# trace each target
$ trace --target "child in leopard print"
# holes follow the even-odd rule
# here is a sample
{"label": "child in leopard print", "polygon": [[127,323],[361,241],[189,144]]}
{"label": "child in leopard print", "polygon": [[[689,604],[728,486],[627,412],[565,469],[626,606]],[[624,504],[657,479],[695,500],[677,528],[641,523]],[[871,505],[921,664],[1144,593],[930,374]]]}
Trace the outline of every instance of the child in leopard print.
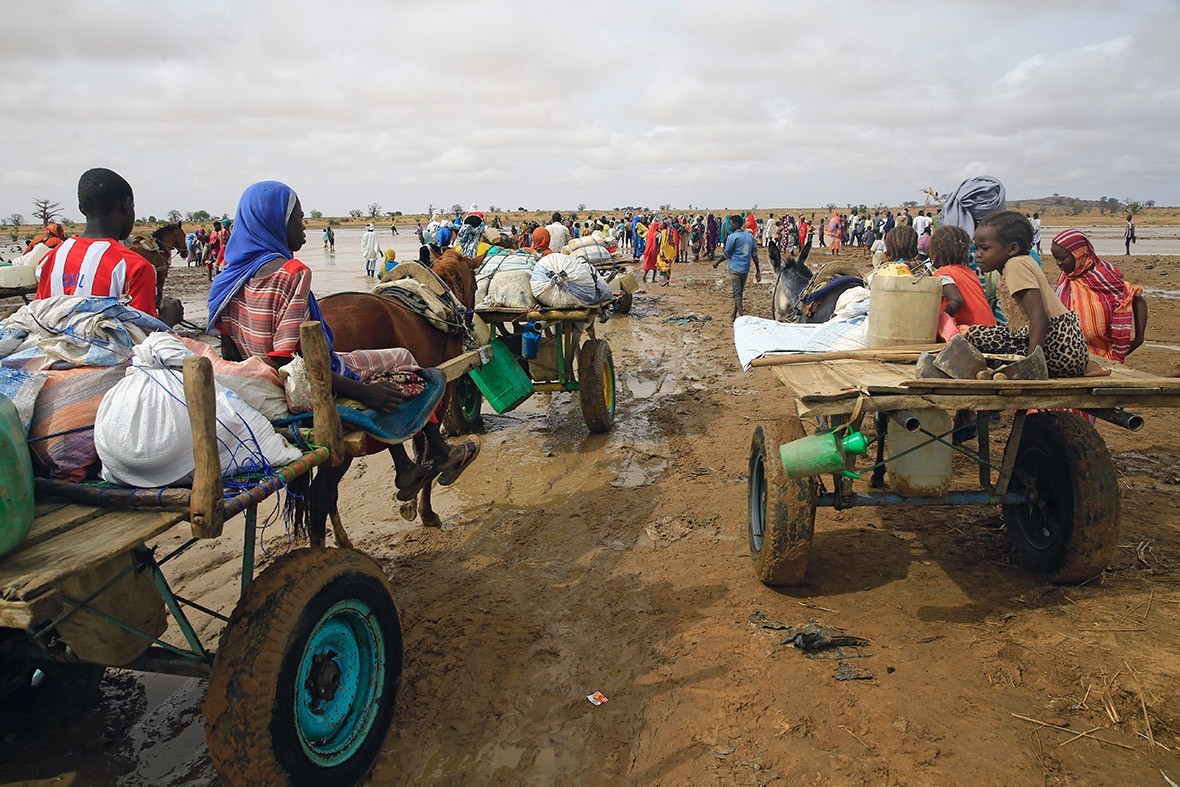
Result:
{"label": "child in leopard print", "polygon": [[1090,362],[1088,346],[1076,314],[1067,310],[1029,252],[1033,238],[1032,224],[1017,211],[1003,211],[984,217],[975,230],[976,259],[983,272],[1000,271],[1001,288],[1009,293],[1022,315],[1007,315],[1011,323],[1021,316],[1027,318],[1027,325],[1014,331],[1008,326],[973,325],[961,331],[970,343],[984,353],[1027,355],[1039,345],[1044,351],[1050,377],[1078,377],[1086,375]]}

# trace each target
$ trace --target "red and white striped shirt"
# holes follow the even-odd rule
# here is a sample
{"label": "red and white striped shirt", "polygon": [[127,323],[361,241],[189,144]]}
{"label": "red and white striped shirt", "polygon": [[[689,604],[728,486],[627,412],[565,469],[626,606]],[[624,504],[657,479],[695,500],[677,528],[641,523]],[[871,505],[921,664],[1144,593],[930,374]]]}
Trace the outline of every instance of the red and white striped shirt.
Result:
{"label": "red and white striped shirt", "polygon": [[73,236],[51,251],[37,268],[38,286],[36,298],[41,299],[60,295],[129,296],[131,306],[152,316],[158,316],[156,305],[156,273],[154,268],[145,258],[111,238],[89,238]]}

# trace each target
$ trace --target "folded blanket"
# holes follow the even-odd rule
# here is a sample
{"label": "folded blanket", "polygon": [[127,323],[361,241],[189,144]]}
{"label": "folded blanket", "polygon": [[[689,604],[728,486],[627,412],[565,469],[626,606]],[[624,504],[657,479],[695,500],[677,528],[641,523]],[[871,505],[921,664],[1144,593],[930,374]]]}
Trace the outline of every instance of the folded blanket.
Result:
{"label": "folded blanket", "polygon": [[[405,400],[394,412],[378,413],[372,410],[337,404],[337,410],[343,423],[354,428],[362,430],[376,439],[389,444],[396,444],[406,441],[423,428],[429,421],[445,391],[446,383],[445,375],[437,369],[427,368],[419,371],[426,384],[423,393]],[[307,412],[276,422],[276,426],[310,426],[313,414]]]}
{"label": "folded blanket", "polygon": [[141,342],[153,331],[169,331],[167,325],[127,305],[118,298],[64,295],[35,301],[22,307],[0,324],[0,362],[6,367],[30,370],[59,369],[87,366],[113,366],[127,364],[133,346]]}

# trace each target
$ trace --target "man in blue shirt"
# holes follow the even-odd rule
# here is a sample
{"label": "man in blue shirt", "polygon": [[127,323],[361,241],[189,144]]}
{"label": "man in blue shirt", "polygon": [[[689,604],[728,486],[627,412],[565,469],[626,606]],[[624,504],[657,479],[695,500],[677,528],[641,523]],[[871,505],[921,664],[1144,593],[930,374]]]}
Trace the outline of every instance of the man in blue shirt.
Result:
{"label": "man in blue shirt", "polygon": [[743,304],[744,286],[752,263],[755,271],[755,282],[761,282],[756,239],[749,231],[742,229],[743,222],[740,215],[729,216],[728,223],[729,234],[726,240],[722,256],[713,264],[713,268],[728,260],[727,268],[731,276],[733,299],[733,309],[731,321],[744,314]]}

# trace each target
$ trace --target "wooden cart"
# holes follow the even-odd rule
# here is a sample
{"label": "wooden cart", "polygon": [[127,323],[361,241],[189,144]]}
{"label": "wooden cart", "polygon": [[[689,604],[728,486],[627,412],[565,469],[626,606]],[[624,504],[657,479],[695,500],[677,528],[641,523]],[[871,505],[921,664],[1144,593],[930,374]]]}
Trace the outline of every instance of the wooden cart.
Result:
{"label": "wooden cart", "polygon": [[[487,322],[528,372],[536,391],[549,392],[570,391],[579,393],[583,417],[589,430],[596,433],[609,431],[613,428],[616,406],[616,379],[612,353],[607,340],[596,338],[595,323],[606,321],[610,303],[575,309],[550,309],[541,307],[515,310],[499,308],[477,309],[477,315]],[[522,333],[531,323],[541,334],[540,351],[535,359],[522,358]]]}
{"label": "wooden cart", "polygon": [[[916,379],[914,364],[852,359],[795,363],[764,359],[754,365],[772,366],[774,375],[789,390],[791,402],[782,418],[755,428],[749,461],[748,512],[750,550],[758,577],[769,586],[803,582],[811,548],[816,510],[820,505],[841,510],[857,506],[1001,505],[1016,561],[1056,582],[1080,582],[1094,577],[1108,566],[1116,547],[1120,513],[1118,481],[1111,456],[1099,433],[1078,411],[1132,430],[1141,429],[1144,421],[1122,407],[1180,407],[1180,381],[1112,365],[1110,377],[1023,381]],[[858,429],[866,413],[874,413],[892,429],[904,429],[922,436],[912,451],[940,442],[978,464],[978,485],[973,489],[952,489],[943,496],[926,497],[868,490],[849,473],[833,473],[828,485],[820,477],[788,478],[777,447],[804,436],[803,419],[816,419],[822,428]],[[1002,457],[991,457],[989,429],[1001,412],[1015,413]],[[922,413],[933,410],[962,414],[957,429],[931,431],[922,424]],[[977,449],[955,443],[951,436],[962,426],[978,429]],[[902,453],[875,462],[867,469],[877,471],[902,458]],[[845,470],[854,471],[857,457],[849,457]]]}
{"label": "wooden cart", "polygon": [[[224,494],[217,446],[212,368],[207,358],[186,358],[184,378],[196,463],[192,487],[130,491],[39,481],[35,523],[25,542],[0,560],[0,697],[27,708],[28,723],[53,716],[65,704],[83,705],[96,694],[99,679],[107,666],[209,678],[204,708],[208,746],[214,766],[229,784],[355,784],[364,777],[380,750],[392,719],[403,656],[400,624],[388,578],[376,562],[354,549],[300,548],[281,556],[255,577],[257,504],[319,464],[342,462],[347,447],[363,444],[363,435],[344,435],[331,396],[327,348],[319,323],[305,323],[301,340],[316,401],[311,441],[325,444],[228,496]],[[242,514],[243,546],[240,598],[229,615],[174,593],[163,570],[167,563],[202,540],[221,536],[225,522]],[[194,612],[224,622],[216,651],[200,638],[189,617]],[[165,555],[147,544],[187,520],[192,536]],[[447,363],[444,373],[450,380],[481,364],[482,354],[477,350]],[[185,642],[181,646],[164,638],[169,617]],[[69,492],[71,499],[43,494]]]}

